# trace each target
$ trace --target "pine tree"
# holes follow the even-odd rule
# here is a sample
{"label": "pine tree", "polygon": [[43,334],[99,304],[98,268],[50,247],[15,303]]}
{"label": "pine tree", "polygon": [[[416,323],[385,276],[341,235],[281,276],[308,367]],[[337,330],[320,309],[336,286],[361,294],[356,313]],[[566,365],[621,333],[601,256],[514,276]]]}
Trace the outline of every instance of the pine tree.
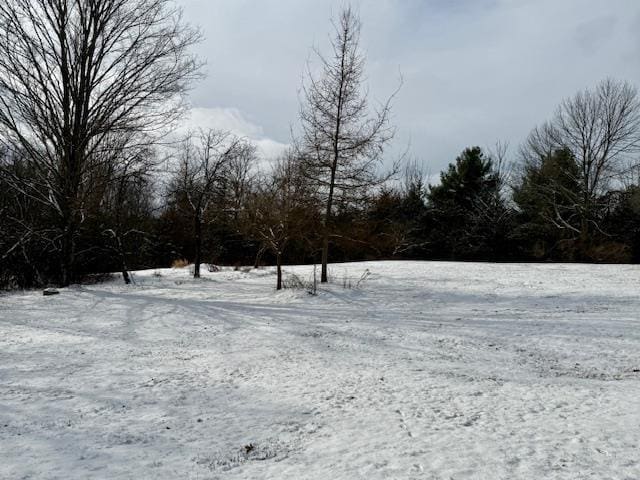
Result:
{"label": "pine tree", "polygon": [[480,147],[466,148],[457,159],[455,164],[450,164],[447,170],[441,174],[441,183],[435,186],[431,185],[428,197],[429,221],[431,225],[430,239],[432,243],[431,252],[437,256],[457,259],[474,258],[481,256],[502,254],[504,250],[503,245],[506,240],[510,223],[510,211],[506,206],[501,194],[502,185],[499,173],[494,168],[492,159],[486,156]]}

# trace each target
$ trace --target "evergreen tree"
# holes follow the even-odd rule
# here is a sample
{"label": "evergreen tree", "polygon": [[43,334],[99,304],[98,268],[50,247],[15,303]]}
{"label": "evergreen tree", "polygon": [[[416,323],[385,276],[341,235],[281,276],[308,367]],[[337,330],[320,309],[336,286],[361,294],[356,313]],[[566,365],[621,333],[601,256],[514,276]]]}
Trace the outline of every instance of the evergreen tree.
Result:
{"label": "evergreen tree", "polygon": [[447,170],[441,174],[441,183],[435,186],[431,185],[428,196],[429,222],[432,228],[429,236],[431,243],[430,252],[436,257],[457,259],[492,258],[503,255],[510,227],[511,212],[506,206],[501,194],[502,183],[499,173],[494,168],[492,159],[484,154],[480,147],[466,148],[457,159],[455,164],[450,164]]}
{"label": "evergreen tree", "polygon": [[557,258],[573,259],[576,254],[575,232],[566,223],[579,225],[580,219],[579,213],[575,208],[582,194],[582,186],[580,169],[569,148],[561,148],[526,163],[519,183],[514,188],[513,198],[519,210],[519,224],[514,235],[526,254],[538,259]]}
{"label": "evergreen tree", "polygon": [[606,221],[606,225],[607,231],[611,233],[615,240],[626,247],[627,257],[615,259],[619,261],[631,261],[635,263],[640,262],[640,185],[631,185],[617,195],[617,201]]}

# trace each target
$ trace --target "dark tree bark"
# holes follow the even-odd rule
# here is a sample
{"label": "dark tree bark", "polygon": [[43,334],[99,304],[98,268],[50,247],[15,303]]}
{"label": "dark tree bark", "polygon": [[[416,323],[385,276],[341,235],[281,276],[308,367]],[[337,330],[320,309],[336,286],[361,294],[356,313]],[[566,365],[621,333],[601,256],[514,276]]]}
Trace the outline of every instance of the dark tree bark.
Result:
{"label": "dark tree bark", "polygon": [[194,224],[195,244],[194,273],[194,278],[200,278],[200,265],[202,261],[202,222],[201,218],[202,216],[200,212],[196,212],[194,218],[195,226]]}
{"label": "dark tree bark", "polygon": [[119,235],[116,237],[117,247],[119,252],[121,268],[123,279],[126,285],[130,285],[132,283],[131,280],[128,267],[127,265],[126,256],[121,237]]}
{"label": "dark tree bark", "polygon": [[277,274],[277,283],[276,290],[279,290],[278,291],[282,289],[282,256],[281,252],[276,253]]}

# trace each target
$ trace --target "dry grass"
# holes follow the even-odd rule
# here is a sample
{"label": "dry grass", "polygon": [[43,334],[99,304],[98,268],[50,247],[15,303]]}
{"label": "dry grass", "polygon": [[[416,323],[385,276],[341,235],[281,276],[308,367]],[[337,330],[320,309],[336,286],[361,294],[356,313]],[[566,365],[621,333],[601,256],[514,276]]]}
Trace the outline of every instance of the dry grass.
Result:
{"label": "dry grass", "polygon": [[184,259],[177,259],[173,261],[171,265],[172,268],[183,268],[187,267],[190,264],[188,260]]}

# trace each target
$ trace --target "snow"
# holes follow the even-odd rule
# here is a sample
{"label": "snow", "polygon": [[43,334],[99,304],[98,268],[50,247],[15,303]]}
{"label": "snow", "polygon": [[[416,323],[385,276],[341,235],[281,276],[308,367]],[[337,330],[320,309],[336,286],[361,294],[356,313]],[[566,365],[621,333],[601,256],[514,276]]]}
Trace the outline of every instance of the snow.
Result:
{"label": "snow", "polygon": [[[403,262],[372,262],[331,266],[335,282],[314,297],[303,290],[275,291],[273,269],[205,273],[200,281],[189,279],[189,269],[137,272],[135,286],[126,287],[117,281],[60,290],[60,295],[45,297],[38,291],[0,296],[0,478],[5,479],[177,479],[640,479],[640,267],[634,266],[552,265]],[[367,268],[371,275],[355,289],[342,288],[348,276],[354,285]],[[311,267],[289,267],[284,270],[309,279]]]}

